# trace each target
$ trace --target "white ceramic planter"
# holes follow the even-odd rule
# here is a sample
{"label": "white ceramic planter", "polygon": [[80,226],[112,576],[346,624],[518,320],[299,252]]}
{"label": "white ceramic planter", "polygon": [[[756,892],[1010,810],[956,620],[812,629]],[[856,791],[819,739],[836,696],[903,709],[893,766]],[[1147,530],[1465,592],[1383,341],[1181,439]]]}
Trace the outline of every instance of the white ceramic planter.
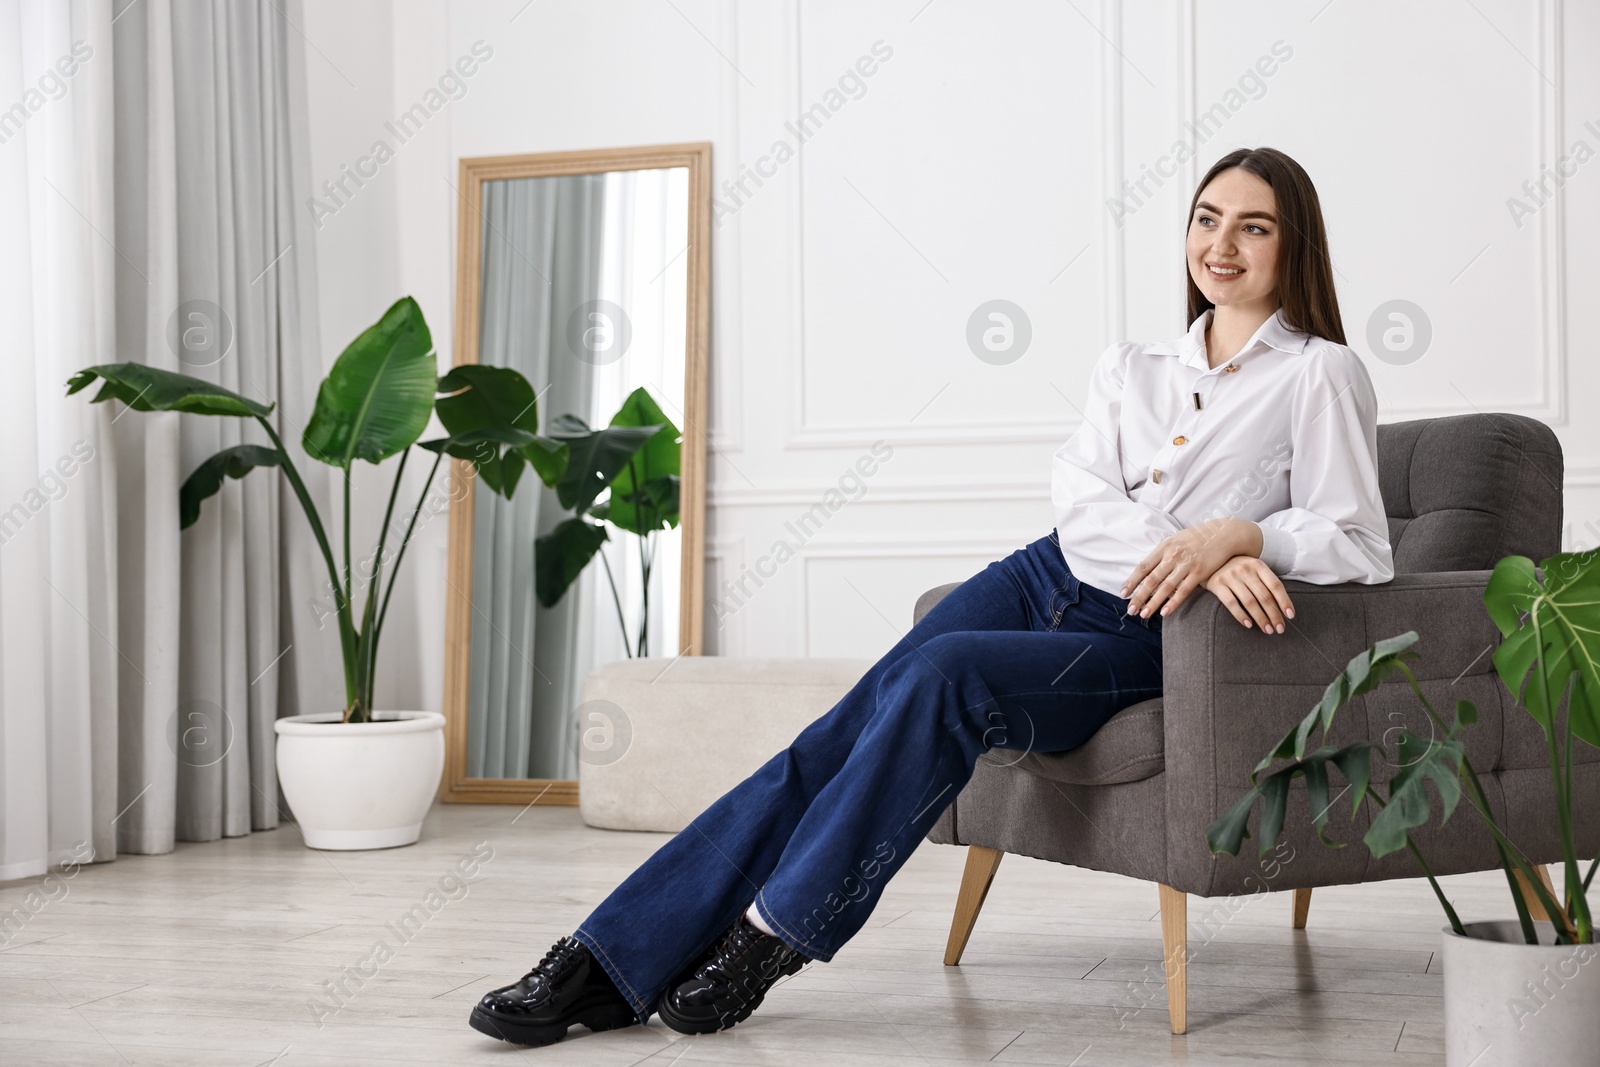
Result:
{"label": "white ceramic planter", "polygon": [[1463,923],[1469,936],[1463,937],[1444,927],[1442,962],[1444,977],[1446,1065],[1450,1067],[1530,1067],[1592,1063],[1600,1053],[1600,945],[1556,946],[1551,923],[1537,922],[1541,945],[1526,945],[1516,921]]}
{"label": "white ceramic planter", "polygon": [[378,712],[370,723],[344,724],[339,713],[287,717],[276,720],[277,745],[276,760],[279,782],[308,847],[337,850],[379,849],[414,843],[439,788],[444,760],[443,715],[433,712]]}

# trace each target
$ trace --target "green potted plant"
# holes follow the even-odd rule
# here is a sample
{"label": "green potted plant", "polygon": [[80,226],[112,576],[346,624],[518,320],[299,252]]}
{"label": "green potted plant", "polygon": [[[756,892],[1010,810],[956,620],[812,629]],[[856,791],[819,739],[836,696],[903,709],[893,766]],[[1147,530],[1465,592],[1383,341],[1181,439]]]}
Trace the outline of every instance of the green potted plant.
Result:
{"label": "green potted plant", "polygon": [[[343,667],[343,710],[303,714],[277,719],[277,767],[282,788],[309,846],[327,849],[379,848],[413,843],[438,787],[443,765],[443,715],[433,712],[373,710],[379,643],[400,565],[441,460],[447,455],[468,460],[476,477],[492,491],[510,498],[526,465],[553,486],[567,469],[569,445],[537,434],[536,394],[523,376],[507,368],[463,364],[438,377],[430,331],[415,300],[405,296],[344,349],[321,384],[301,442],[307,455],[342,472],[342,562],[336,559],[321,517],[270,417],[275,404],[260,403],[203,380],[131,362],[90,366],[68,380],[68,396],[100,382],[92,403],[118,400],[137,411],[173,411],[256,420],[269,444],[240,444],[222,450],[191,472],[178,494],[183,528],[197,521],[204,501],[219,491],[226,477],[241,478],[258,467],[277,467],[299,501],[320,550],[334,596]],[[351,473],[357,460],[375,464],[400,455],[370,570],[357,575],[351,549]],[[389,535],[411,446],[433,453],[429,474],[401,537],[391,544]],[[418,442],[435,413],[447,436]],[[358,578],[367,591],[359,612],[355,609]]]}
{"label": "green potted plant", "polygon": [[[1249,832],[1248,818],[1259,802],[1258,846],[1263,854],[1277,842],[1284,824],[1291,781],[1303,777],[1314,829],[1325,844],[1340,848],[1323,834],[1331,804],[1330,769],[1343,777],[1353,798],[1352,817],[1367,803],[1375,809],[1362,842],[1376,858],[1407,848],[1414,856],[1449,920],[1444,932],[1446,1060],[1449,1067],[1593,1062],[1600,1044],[1600,966],[1587,966],[1595,960],[1593,917],[1587,898],[1600,858],[1581,872],[1575,843],[1574,746],[1578,741],[1600,748],[1600,571],[1593,551],[1553,555],[1536,566],[1525,556],[1501,558],[1484,591],[1485,606],[1503,637],[1492,658],[1497,673],[1512,695],[1536,720],[1545,736],[1562,854],[1563,900],[1547,889],[1518,847],[1500,828],[1460,736],[1478,718],[1475,705],[1462,699],[1447,719],[1430,704],[1405,661],[1416,658],[1414,630],[1382,641],[1353,658],[1311,712],[1266,755],[1253,771],[1250,791],[1206,829],[1212,853],[1237,854]],[[1443,824],[1463,796],[1494,838],[1515,911],[1516,921],[1462,923],[1409,834],[1432,817],[1431,782]],[[1395,670],[1402,671],[1426,712],[1435,735],[1425,739],[1402,729],[1395,754],[1398,770],[1382,792],[1372,782],[1371,756],[1382,748],[1367,740],[1336,748],[1326,742],[1336,711],[1351,698],[1370,691]],[[1527,892],[1550,919],[1535,921]],[[1320,726],[1322,745],[1308,751],[1311,738]],[[1565,714],[1557,714],[1566,693]]]}
{"label": "green potted plant", "polygon": [[[553,421],[548,434],[568,447],[566,468],[554,485],[562,507],[575,513],[535,541],[535,594],[541,606],[552,608],[597,554],[603,563],[628,657],[648,655],[650,614],[649,583],[655,556],[654,532],[678,526],[681,482],[681,433],[641,385],[628,396],[607,427],[594,431],[578,416],[565,414]],[[641,613],[636,636],[631,642],[612,567],[599,547],[609,539],[606,523],[637,536],[641,576]],[[601,489],[611,487],[607,500],[594,503]]]}

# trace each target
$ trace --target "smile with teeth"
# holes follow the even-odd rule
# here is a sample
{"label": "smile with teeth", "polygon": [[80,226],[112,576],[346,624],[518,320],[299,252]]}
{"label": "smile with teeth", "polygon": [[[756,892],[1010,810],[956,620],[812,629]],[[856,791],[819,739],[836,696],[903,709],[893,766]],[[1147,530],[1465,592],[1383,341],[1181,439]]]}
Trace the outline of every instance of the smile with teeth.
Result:
{"label": "smile with teeth", "polygon": [[1208,269],[1214,276],[1221,277],[1232,277],[1237,276],[1243,273],[1243,268],[1227,268],[1219,267],[1213,264],[1207,264]]}

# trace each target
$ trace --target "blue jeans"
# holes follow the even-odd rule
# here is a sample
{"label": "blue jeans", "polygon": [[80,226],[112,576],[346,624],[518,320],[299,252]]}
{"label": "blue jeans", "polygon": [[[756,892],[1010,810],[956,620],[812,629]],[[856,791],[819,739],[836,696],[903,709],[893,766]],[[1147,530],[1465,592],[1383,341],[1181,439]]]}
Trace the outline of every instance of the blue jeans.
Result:
{"label": "blue jeans", "polygon": [[[794,741],[699,815],[625,879],[575,931],[646,1023],[668,983],[722,935],[751,903],[784,942],[814,960],[827,961],[870,917],[883,888],[970,779],[978,755],[991,748],[1056,752],[1079,747],[1118,710],[1161,694],[1160,615],[1145,619],[1126,614],[1127,600],[1082,582],[1069,571],[1052,532],[990,564],[943,598],[826,713],[801,731]],[[717,759],[716,739],[707,738],[706,759]]]}

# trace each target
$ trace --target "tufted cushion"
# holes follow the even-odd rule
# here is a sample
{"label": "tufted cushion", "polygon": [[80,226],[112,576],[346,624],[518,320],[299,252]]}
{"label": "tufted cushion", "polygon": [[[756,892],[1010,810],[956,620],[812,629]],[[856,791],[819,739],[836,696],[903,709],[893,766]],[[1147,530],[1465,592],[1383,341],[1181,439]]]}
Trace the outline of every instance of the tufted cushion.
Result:
{"label": "tufted cushion", "polygon": [[1531,417],[1505,413],[1475,413],[1378,425],[1377,437],[1380,489],[1389,523],[1396,574],[1462,570],[1489,570],[1505,555],[1524,555],[1537,562],[1561,550],[1563,458],[1559,441],[1550,427]]}
{"label": "tufted cushion", "polygon": [[1018,768],[1047,779],[1074,785],[1108,785],[1132,782],[1151,777],[1163,770],[1162,699],[1156,698],[1124,708],[1107,721],[1085,744],[1076,749],[1055,753],[1033,752],[1022,753],[1014,749],[994,748],[980,755],[979,760],[1001,766],[1015,764]]}

